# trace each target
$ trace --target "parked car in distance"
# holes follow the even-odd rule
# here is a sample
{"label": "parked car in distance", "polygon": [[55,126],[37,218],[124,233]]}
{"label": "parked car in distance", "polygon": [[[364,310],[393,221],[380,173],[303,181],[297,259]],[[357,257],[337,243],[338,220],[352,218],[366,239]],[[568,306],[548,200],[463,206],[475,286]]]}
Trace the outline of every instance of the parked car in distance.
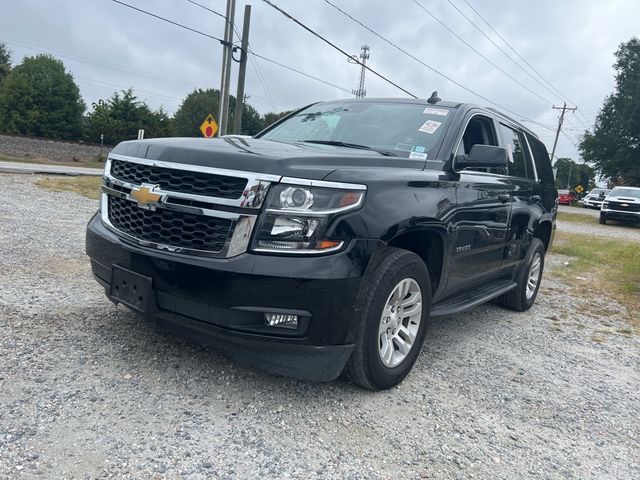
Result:
{"label": "parked car in distance", "polygon": [[599,189],[597,188],[590,191],[581,202],[582,202],[584,208],[593,208],[600,209],[605,197],[612,191],[608,189]]}
{"label": "parked car in distance", "polygon": [[615,187],[607,196],[604,200],[602,205],[599,222],[601,224],[606,224],[607,220],[618,220],[637,223],[640,222],[640,188],[636,187]]}
{"label": "parked car in distance", "polygon": [[572,191],[568,190],[558,190],[558,203],[561,204],[567,205],[571,205],[574,200],[575,202],[576,196]]}

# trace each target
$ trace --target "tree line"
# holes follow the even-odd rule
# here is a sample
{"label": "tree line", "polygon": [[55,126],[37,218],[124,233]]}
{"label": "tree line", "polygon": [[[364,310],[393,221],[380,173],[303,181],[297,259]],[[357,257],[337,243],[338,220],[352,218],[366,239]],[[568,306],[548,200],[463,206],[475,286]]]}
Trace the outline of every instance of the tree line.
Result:
{"label": "tree line", "polygon": [[[173,136],[201,136],[199,126],[209,113],[217,114],[219,107],[219,89],[195,89],[185,97],[176,113],[172,117],[162,108],[154,110],[136,96],[133,89],[115,91],[111,97],[93,102],[89,111],[71,74],[66,69],[62,61],[50,55],[42,54],[25,58],[14,68],[11,63],[11,53],[4,44],[0,44],[0,133],[18,134],[56,139],[97,143],[114,144],[124,140],[136,139],[139,129],[144,129],[146,138]],[[289,112],[271,112],[261,115],[251,104],[245,103],[242,117],[241,134],[254,135]],[[232,96],[230,100],[230,123],[232,126],[236,99]]]}

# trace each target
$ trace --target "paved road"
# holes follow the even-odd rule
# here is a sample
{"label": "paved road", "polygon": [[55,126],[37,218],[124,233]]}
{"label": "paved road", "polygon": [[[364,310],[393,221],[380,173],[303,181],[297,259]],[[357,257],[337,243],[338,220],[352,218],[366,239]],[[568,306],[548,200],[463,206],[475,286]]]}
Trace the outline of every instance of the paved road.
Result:
{"label": "paved road", "polygon": [[95,176],[99,176],[103,174],[103,170],[94,168],[79,167],[43,164],[15,162],[10,162],[0,161],[0,172],[9,173],[47,174],[81,176],[86,175]]}

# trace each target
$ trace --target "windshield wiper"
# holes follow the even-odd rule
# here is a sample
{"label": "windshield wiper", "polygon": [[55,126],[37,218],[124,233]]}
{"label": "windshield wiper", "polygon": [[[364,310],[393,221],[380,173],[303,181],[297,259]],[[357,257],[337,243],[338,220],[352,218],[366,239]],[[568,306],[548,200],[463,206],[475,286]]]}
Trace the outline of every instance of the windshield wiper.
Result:
{"label": "windshield wiper", "polygon": [[356,149],[369,150],[374,151],[382,155],[387,156],[398,156],[391,152],[384,150],[374,148],[364,145],[350,143],[346,142],[330,140],[300,140],[300,142],[305,143],[319,144],[350,148]]}

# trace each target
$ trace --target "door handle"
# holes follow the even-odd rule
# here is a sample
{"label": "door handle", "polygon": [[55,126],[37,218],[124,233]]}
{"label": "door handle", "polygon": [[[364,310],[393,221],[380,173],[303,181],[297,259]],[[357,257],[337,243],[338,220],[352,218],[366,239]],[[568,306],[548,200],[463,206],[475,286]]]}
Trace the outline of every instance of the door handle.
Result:
{"label": "door handle", "polygon": [[511,195],[507,193],[503,193],[498,195],[498,199],[503,203],[505,203],[510,200],[511,196]]}

